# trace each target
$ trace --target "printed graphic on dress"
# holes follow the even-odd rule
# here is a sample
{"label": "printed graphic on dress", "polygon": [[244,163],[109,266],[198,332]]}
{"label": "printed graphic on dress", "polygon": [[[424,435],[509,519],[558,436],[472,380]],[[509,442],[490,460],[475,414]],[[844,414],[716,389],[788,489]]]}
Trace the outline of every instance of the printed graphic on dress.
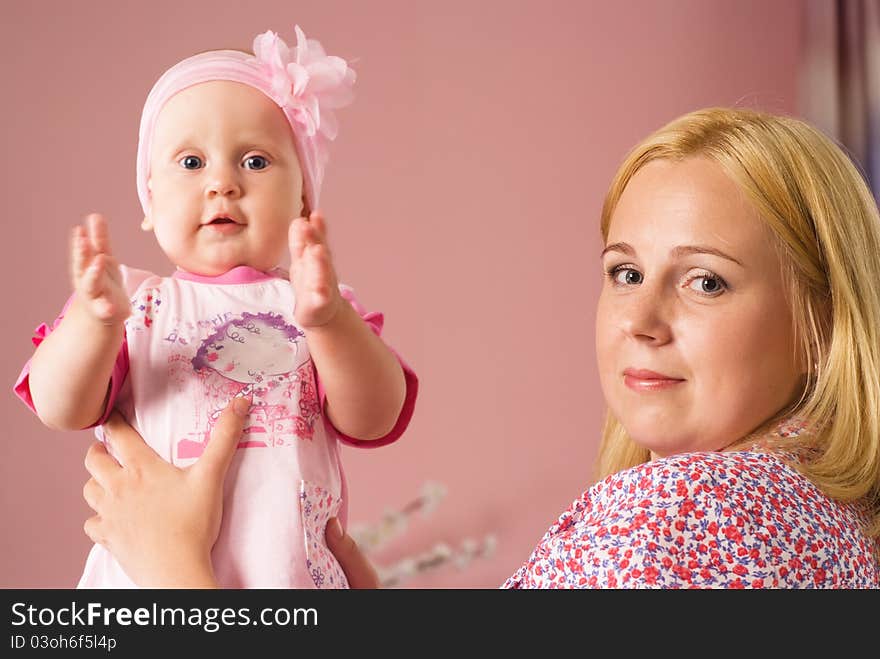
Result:
{"label": "printed graphic on dress", "polygon": [[159,312],[162,301],[160,298],[158,288],[147,288],[137,293],[139,294],[130,300],[131,306],[131,315],[126,321],[126,328],[130,331],[140,331],[148,329],[152,326],[155,314]]}
{"label": "printed graphic on dress", "polygon": [[[197,426],[201,430],[177,441],[177,458],[197,458],[202,453],[217,419],[232,396],[252,396],[252,406],[239,448],[292,446],[295,441],[312,439],[320,411],[313,366],[301,331],[285,321],[281,314],[267,313],[254,314],[245,312],[237,315],[225,314],[223,322],[212,325],[214,331],[199,343],[195,356],[187,360],[179,358],[171,360],[169,376],[172,381],[186,376],[197,378],[201,401],[196,404]],[[175,341],[184,344],[188,343],[175,331]]]}
{"label": "printed graphic on dress", "polygon": [[306,565],[316,588],[321,589],[348,588],[348,583],[340,566],[326,545],[325,539],[325,529],[328,519],[338,515],[341,505],[341,500],[324,487],[301,480],[300,489],[300,511],[305,540]]}

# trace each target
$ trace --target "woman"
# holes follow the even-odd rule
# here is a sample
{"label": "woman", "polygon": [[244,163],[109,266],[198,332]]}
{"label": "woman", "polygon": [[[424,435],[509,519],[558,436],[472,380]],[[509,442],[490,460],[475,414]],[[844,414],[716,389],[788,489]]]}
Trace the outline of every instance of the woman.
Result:
{"label": "woman", "polygon": [[[604,284],[597,311],[597,358],[608,414],[598,464],[600,481],[578,498],[541,540],[531,557],[504,585],[518,587],[877,587],[880,525],[880,290],[880,216],[864,181],[843,152],[819,132],[800,121],[744,110],[708,109],[682,116],[640,143],[624,161],[608,192],[602,215]],[[100,514],[86,523],[87,534],[110,547],[138,583],[167,585],[210,584],[210,549],[217,530],[212,526],[173,533],[180,547],[147,557],[146,544],[174,519],[184,519],[193,512],[174,509],[175,487],[189,488],[217,526],[216,495],[224,472],[221,459],[182,475],[151,461],[145,476],[136,478],[138,459],[122,470],[96,444],[86,462],[95,478],[86,488],[86,500]],[[117,524],[131,508],[140,509],[138,528]],[[326,533],[332,548],[347,540],[335,526]],[[340,558],[356,581],[368,573],[346,563],[352,547]],[[118,425],[110,431],[135,448],[141,446]],[[153,481],[163,482],[166,501],[153,499]]]}

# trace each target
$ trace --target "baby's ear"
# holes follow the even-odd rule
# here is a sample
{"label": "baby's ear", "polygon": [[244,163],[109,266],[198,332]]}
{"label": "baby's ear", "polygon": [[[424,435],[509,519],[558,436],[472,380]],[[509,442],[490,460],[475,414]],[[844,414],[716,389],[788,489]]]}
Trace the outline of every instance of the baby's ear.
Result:
{"label": "baby's ear", "polygon": [[[141,225],[141,229],[146,232],[153,230],[154,226],[150,217],[149,213],[145,215],[145,216],[143,221]],[[152,193],[152,181],[151,177],[147,179],[147,187],[148,193]]]}

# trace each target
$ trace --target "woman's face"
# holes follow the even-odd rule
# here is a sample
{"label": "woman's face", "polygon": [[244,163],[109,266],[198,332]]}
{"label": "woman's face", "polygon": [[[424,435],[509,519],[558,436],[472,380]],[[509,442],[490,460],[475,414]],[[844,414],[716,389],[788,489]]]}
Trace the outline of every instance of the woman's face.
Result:
{"label": "woman's face", "polygon": [[597,311],[597,357],[601,383],[608,407],[634,441],[660,457],[683,452],[720,450],[743,437],[800,394],[801,374],[795,352],[791,310],[785,296],[779,259],[770,232],[744,194],[714,161],[697,157],[679,161],[651,161],[636,173],[626,187],[613,214],[602,261],[606,274]]}

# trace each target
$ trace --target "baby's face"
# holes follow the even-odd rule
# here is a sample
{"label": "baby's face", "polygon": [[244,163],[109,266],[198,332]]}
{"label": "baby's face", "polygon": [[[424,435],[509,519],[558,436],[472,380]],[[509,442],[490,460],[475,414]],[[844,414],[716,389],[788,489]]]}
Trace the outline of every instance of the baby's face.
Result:
{"label": "baby's face", "polygon": [[303,181],[290,126],[281,109],[261,92],[244,84],[225,81],[213,81],[196,85],[176,94],[163,107],[157,119],[151,151],[149,185],[152,204],[143,224],[144,230],[153,230],[162,249],[174,264],[190,272],[208,276],[221,274],[236,266],[245,265],[264,271],[277,266],[286,250],[289,224],[303,212],[302,191]]}

